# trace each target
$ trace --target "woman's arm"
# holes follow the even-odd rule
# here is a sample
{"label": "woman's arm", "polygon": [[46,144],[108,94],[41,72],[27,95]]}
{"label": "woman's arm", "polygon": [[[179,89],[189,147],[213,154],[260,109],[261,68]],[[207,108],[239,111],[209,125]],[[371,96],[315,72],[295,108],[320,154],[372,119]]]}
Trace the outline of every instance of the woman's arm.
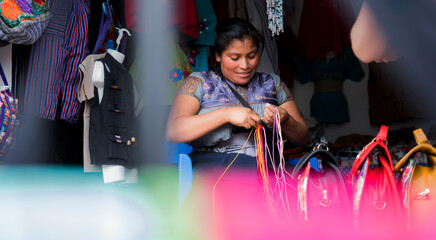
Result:
{"label": "woman's arm", "polygon": [[197,98],[188,95],[180,94],[175,97],[168,119],[166,130],[166,137],[169,142],[188,142],[197,139],[223,125],[227,123],[230,123],[237,126],[244,127],[248,129],[260,122],[260,117],[253,110],[243,107],[231,107],[218,109],[204,114],[197,115],[200,109],[200,104]]}
{"label": "woman's arm", "polygon": [[287,101],[279,106],[274,106],[270,104],[266,104],[264,112],[264,116],[263,120],[269,125],[273,125],[274,121],[274,108],[276,108],[279,113],[281,122],[281,126],[282,132],[288,140],[295,144],[299,145],[303,145],[308,143],[309,139],[308,132],[308,127],[306,123],[300,113],[295,101]]}

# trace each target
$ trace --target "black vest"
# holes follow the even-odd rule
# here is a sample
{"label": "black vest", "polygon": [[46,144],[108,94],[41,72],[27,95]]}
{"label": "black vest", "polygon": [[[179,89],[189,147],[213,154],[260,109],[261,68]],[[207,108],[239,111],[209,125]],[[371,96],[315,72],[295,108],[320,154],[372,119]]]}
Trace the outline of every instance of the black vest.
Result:
{"label": "black vest", "polygon": [[123,65],[115,60],[109,53],[104,58],[97,60],[103,63],[104,73],[104,95],[100,104],[96,86],[94,89],[95,97],[90,100],[90,119],[89,140],[91,163],[98,165],[121,165],[127,168],[135,168],[137,159],[136,150],[136,117],[134,109],[134,91],[132,78]]}

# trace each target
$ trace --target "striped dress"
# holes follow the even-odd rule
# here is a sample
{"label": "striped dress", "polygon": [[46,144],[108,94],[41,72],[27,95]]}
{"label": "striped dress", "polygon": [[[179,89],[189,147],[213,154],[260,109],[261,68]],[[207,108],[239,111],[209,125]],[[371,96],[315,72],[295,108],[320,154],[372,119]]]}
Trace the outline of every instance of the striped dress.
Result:
{"label": "striped dress", "polygon": [[26,112],[31,112],[42,118],[53,120],[57,115],[61,119],[71,122],[76,122],[80,117],[81,104],[77,99],[77,87],[79,83],[79,65],[85,58],[88,54],[87,43],[88,45],[88,24],[90,12],[88,0],[52,0],[51,4],[52,18],[41,38],[31,47],[29,67],[26,76],[26,83],[24,104]]}

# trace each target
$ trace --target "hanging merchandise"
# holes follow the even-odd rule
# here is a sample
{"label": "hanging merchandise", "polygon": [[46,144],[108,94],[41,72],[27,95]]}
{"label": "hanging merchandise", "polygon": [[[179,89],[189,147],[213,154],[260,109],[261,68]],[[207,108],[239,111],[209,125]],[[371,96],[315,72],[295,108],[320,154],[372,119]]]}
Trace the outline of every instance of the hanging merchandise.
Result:
{"label": "hanging merchandise", "polygon": [[[297,196],[293,199],[297,202],[297,208],[296,215],[300,224],[306,224],[320,226],[330,229],[340,226],[341,228],[348,229],[347,226],[351,226],[352,212],[350,197],[349,193],[350,189],[345,177],[340,170],[340,166],[334,156],[328,150],[328,143],[325,137],[321,137],[319,141],[315,146],[313,151],[303,156],[298,162],[291,174],[296,181]],[[328,217],[329,221],[325,221]]]}
{"label": "hanging merchandise", "polygon": [[277,35],[284,31],[283,28],[283,0],[266,0],[267,4],[268,25],[268,26],[272,33],[272,36]]}
{"label": "hanging merchandise", "polygon": [[319,123],[340,123],[350,121],[349,109],[347,100],[343,92],[344,81],[347,79],[357,82],[362,80],[364,76],[364,72],[358,60],[350,48],[346,48],[343,52],[342,56],[337,53],[331,52],[330,56],[320,59],[315,59],[306,60],[302,55],[298,58],[295,64],[296,73],[295,71],[296,78],[300,83],[304,84],[310,81],[314,83],[314,93],[310,102],[310,110],[311,116],[316,118]]}
{"label": "hanging merchandise", "polygon": [[[113,7],[109,1],[102,3],[102,10],[99,30],[96,42],[92,53],[95,54],[103,53],[109,49],[115,49],[116,45],[115,41],[118,35],[116,28],[122,28],[120,22],[116,16],[114,12]],[[120,52],[125,53],[126,41],[127,37],[121,39],[122,41]]]}
{"label": "hanging merchandise", "polygon": [[[226,18],[235,18],[233,17],[241,18],[247,20],[247,13],[245,5],[245,0],[228,0],[228,2],[224,1],[217,1],[217,2],[221,3],[218,5],[220,5],[224,2],[224,4],[222,5],[228,4],[228,17]],[[218,16],[218,11],[217,14]]]}
{"label": "hanging merchandise", "polygon": [[351,48],[350,31],[355,19],[353,9],[349,1],[350,0],[337,0],[333,1],[329,0],[304,0],[298,35],[298,40],[302,47],[301,54],[308,60],[314,58],[323,59],[329,51],[336,51],[339,55],[343,55],[343,49],[347,48]]}
{"label": "hanging merchandise", "polygon": [[89,0],[51,0],[50,3],[53,17],[40,39],[31,46],[29,58],[29,67],[25,73],[26,79],[25,96],[24,100],[25,110],[39,117],[52,120],[58,118],[71,122],[75,122],[80,118],[81,112],[81,105],[77,98],[77,92],[79,80],[79,65],[88,54],[88,39],[89,5]]}
{"label": "hanging merchandise", "polygon": [[14,98],[9,88],[8,83],[1,64],[0,65],[0,75],[3,81],[4,85],[0,87],[0,121],[1,125],[0,134],[0,160],[4,156],[13,145],[15,138],[15,130],[19,123],[17,118],[18,112],[18,99],[14,99]]}
{"label": "hanging merchandise", "polygon": [[217,24],[217,20],[215,14],[212,4],[210,0],[196,0],[195,3],[197,7],[198,23],[199,34],[198,39],[194,41],[194,45],[212,46],[214,45],[215,37],[215,28]]}
{"label": "hanging merchandise", "polygon": [[187,53],[186,55],[188,59],[188,61],[193,71],[196,72],[208,71],[209,70],[208,57],[208,51],[207,47],[203,46],[187,46],[182,49]]}
{"label": "hanging merchandise", "polygon": [[48,1],[44,0],[0,0],[0,39],[7,42],[17,44],[32,44],[39,38],[46,28],[52,16]]}
{"label": "hanging merchandise", "polygon": [[[391,233],[399,233],[398,229],[405,229],[402,227],[403,221],[403,217],[400,197],[398,193],[393,172],[393,167],[391,157],[386,145],[388,129],[387,125],[382,127],[374,140],[365,146],[357,156],[352,167],[348,180],[352,185],[354,190],[352,199],[353,205],[353,220],[354,226],[362,229],[371,230],[379,229]],[[380,224],[383,223],[382,229]]]}
{"label": "hanging merchandise", "polygon": [[90,101],[89,149],[90,150],[91,164],[96,165],[111,165],[120,166],[131,169],[137,166],[136,120],[134,96],[134,88],[131,76],[122,64],[125,55],[115,50],[108,50],[104,58],[99,59],[95,61],[93,70],[92,81],[95,87],[94,96]]}
{"label": "hanging merchandise", "polygon": [[263,52],[261,56],[260,62],[257,69],[260,72],[275,73],[273,74],[279,75],[278,52],[276,42],[274,36],[271,35],[271,31],[268,27],[268,18],[266,5],[264,0],[246,0],[246,6],[249,17],[250,22],[259,32],[263,36],[264,40],[264,45]]}
{"label": "hanging merchandise", "polygon": [[175,1],[167,1],[169,11],[172,15],[170,23],[170,27],[175,27],[175,29],[189,37],[194,39],[198,39],[199,35],[198,20],[197,6],[196,5],[195,0],[179,0]]}
{"label": "hanging merchandise", "polygon": [[[434,229],[433,225],[436,220],[435,212],[436,208],[435,194],[436,190],[436,150],[429,142],[421,128],[413,131],[417,145],[406,154],[394,167],[394,171],[401,173],[397,182],[401,196],[405,215],[407,219],[407,229],[414,233],[428,234],[429,233],[436,233]],[[423,237],[430,235],[422,235]]]}
{"label": "hanging merchandise", "polygon": [[170,106],[176,94],[177,90],[180,86],[186,77],[188,77],[193,71],[188,61],[188,58],[184,52],[181,48],[179,44],[170,43],[172,47],[174,55],[174,59],[169,68],[168,76],[169,78],[168,80],[170,92],[169,93],[168,103]]}

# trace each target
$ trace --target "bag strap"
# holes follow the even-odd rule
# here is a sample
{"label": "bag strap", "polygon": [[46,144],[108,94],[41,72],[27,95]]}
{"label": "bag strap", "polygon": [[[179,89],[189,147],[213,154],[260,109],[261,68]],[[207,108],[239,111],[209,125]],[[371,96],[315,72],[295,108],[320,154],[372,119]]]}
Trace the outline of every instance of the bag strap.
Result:
{"label": "bag strap", "polygon": [[291,174],[292,177],[297,177],[300,173],[300,172],[304,170],[304,166],[306,166],[312,157],[319,157],[318,161],[319,171],[322,172],[323,170],[323,163],[331,162],[333,165],[339,168],[339,166],[336,160],[332,154],[326,150],[324,149],[318,149],[316,150],[311,152],[302,157],[293,170]]}
{"label": "bag strap", "polygon": [[395,172],[400,172],[403,167],[407,162],[412,155],[413,154],[417,152],[421,152],[427,154],[427,159],[429,162],[430,160],[433,165],[436,164],[436,148],[435,148],[429,143],[427,138],[422,130],[423,129],[416,129],[413,133],[415,137],[415,139],[418,145],[413,148],[405,155],[401,158],[395,166],[394,169]]}
{"label": "bag strap", "polygon": [[5,87],[5,90],[8,96],[12,96],[12,93],[10,89],[9,85],[7,81],[7,79],[3,70],[3,68],[1,64],[0,65],[0,74]]}
{"label": "bag strap", "polygon": [[349,175],[348,181],[352,183],[353,176],[355,175],[370,153],[374,148],[377,148],[381,150],[381,154],[385,155],[385,157],[388,161],[387,165],[384,164],[382,165],[388,167],[388,169],[393,170],[393,166],[391,157],[388,148],[387,150],[386,142],[387,138],[388,128],[387,126],[381,126],[381,128],[379,132],[375,138],[360,151],[355,160]]}
{"label": "bag strap", "polygon": [[[235,96],[239,101],[242,105],[243,106],[248,108],[254,111],[251,107],[249,103],[232,87],[228,82],[227,85]],[[261,121],[261,124],[267,132],[271,130],[270,129],[266,124],[265,122]],[[220,75],[223,80],[225,79],[220,73]]]}
{"label": "bag strap", "polygon": [[227,83],[227,85],[235,96],[243,106],[253,110],[247,101],[234,89],[231,85]]}
{"label": "bag strap", "polygon": [[2,78],[3,82],[5,86],[9,86],[4,72],[1,63],[0,65],[0,74]]}

